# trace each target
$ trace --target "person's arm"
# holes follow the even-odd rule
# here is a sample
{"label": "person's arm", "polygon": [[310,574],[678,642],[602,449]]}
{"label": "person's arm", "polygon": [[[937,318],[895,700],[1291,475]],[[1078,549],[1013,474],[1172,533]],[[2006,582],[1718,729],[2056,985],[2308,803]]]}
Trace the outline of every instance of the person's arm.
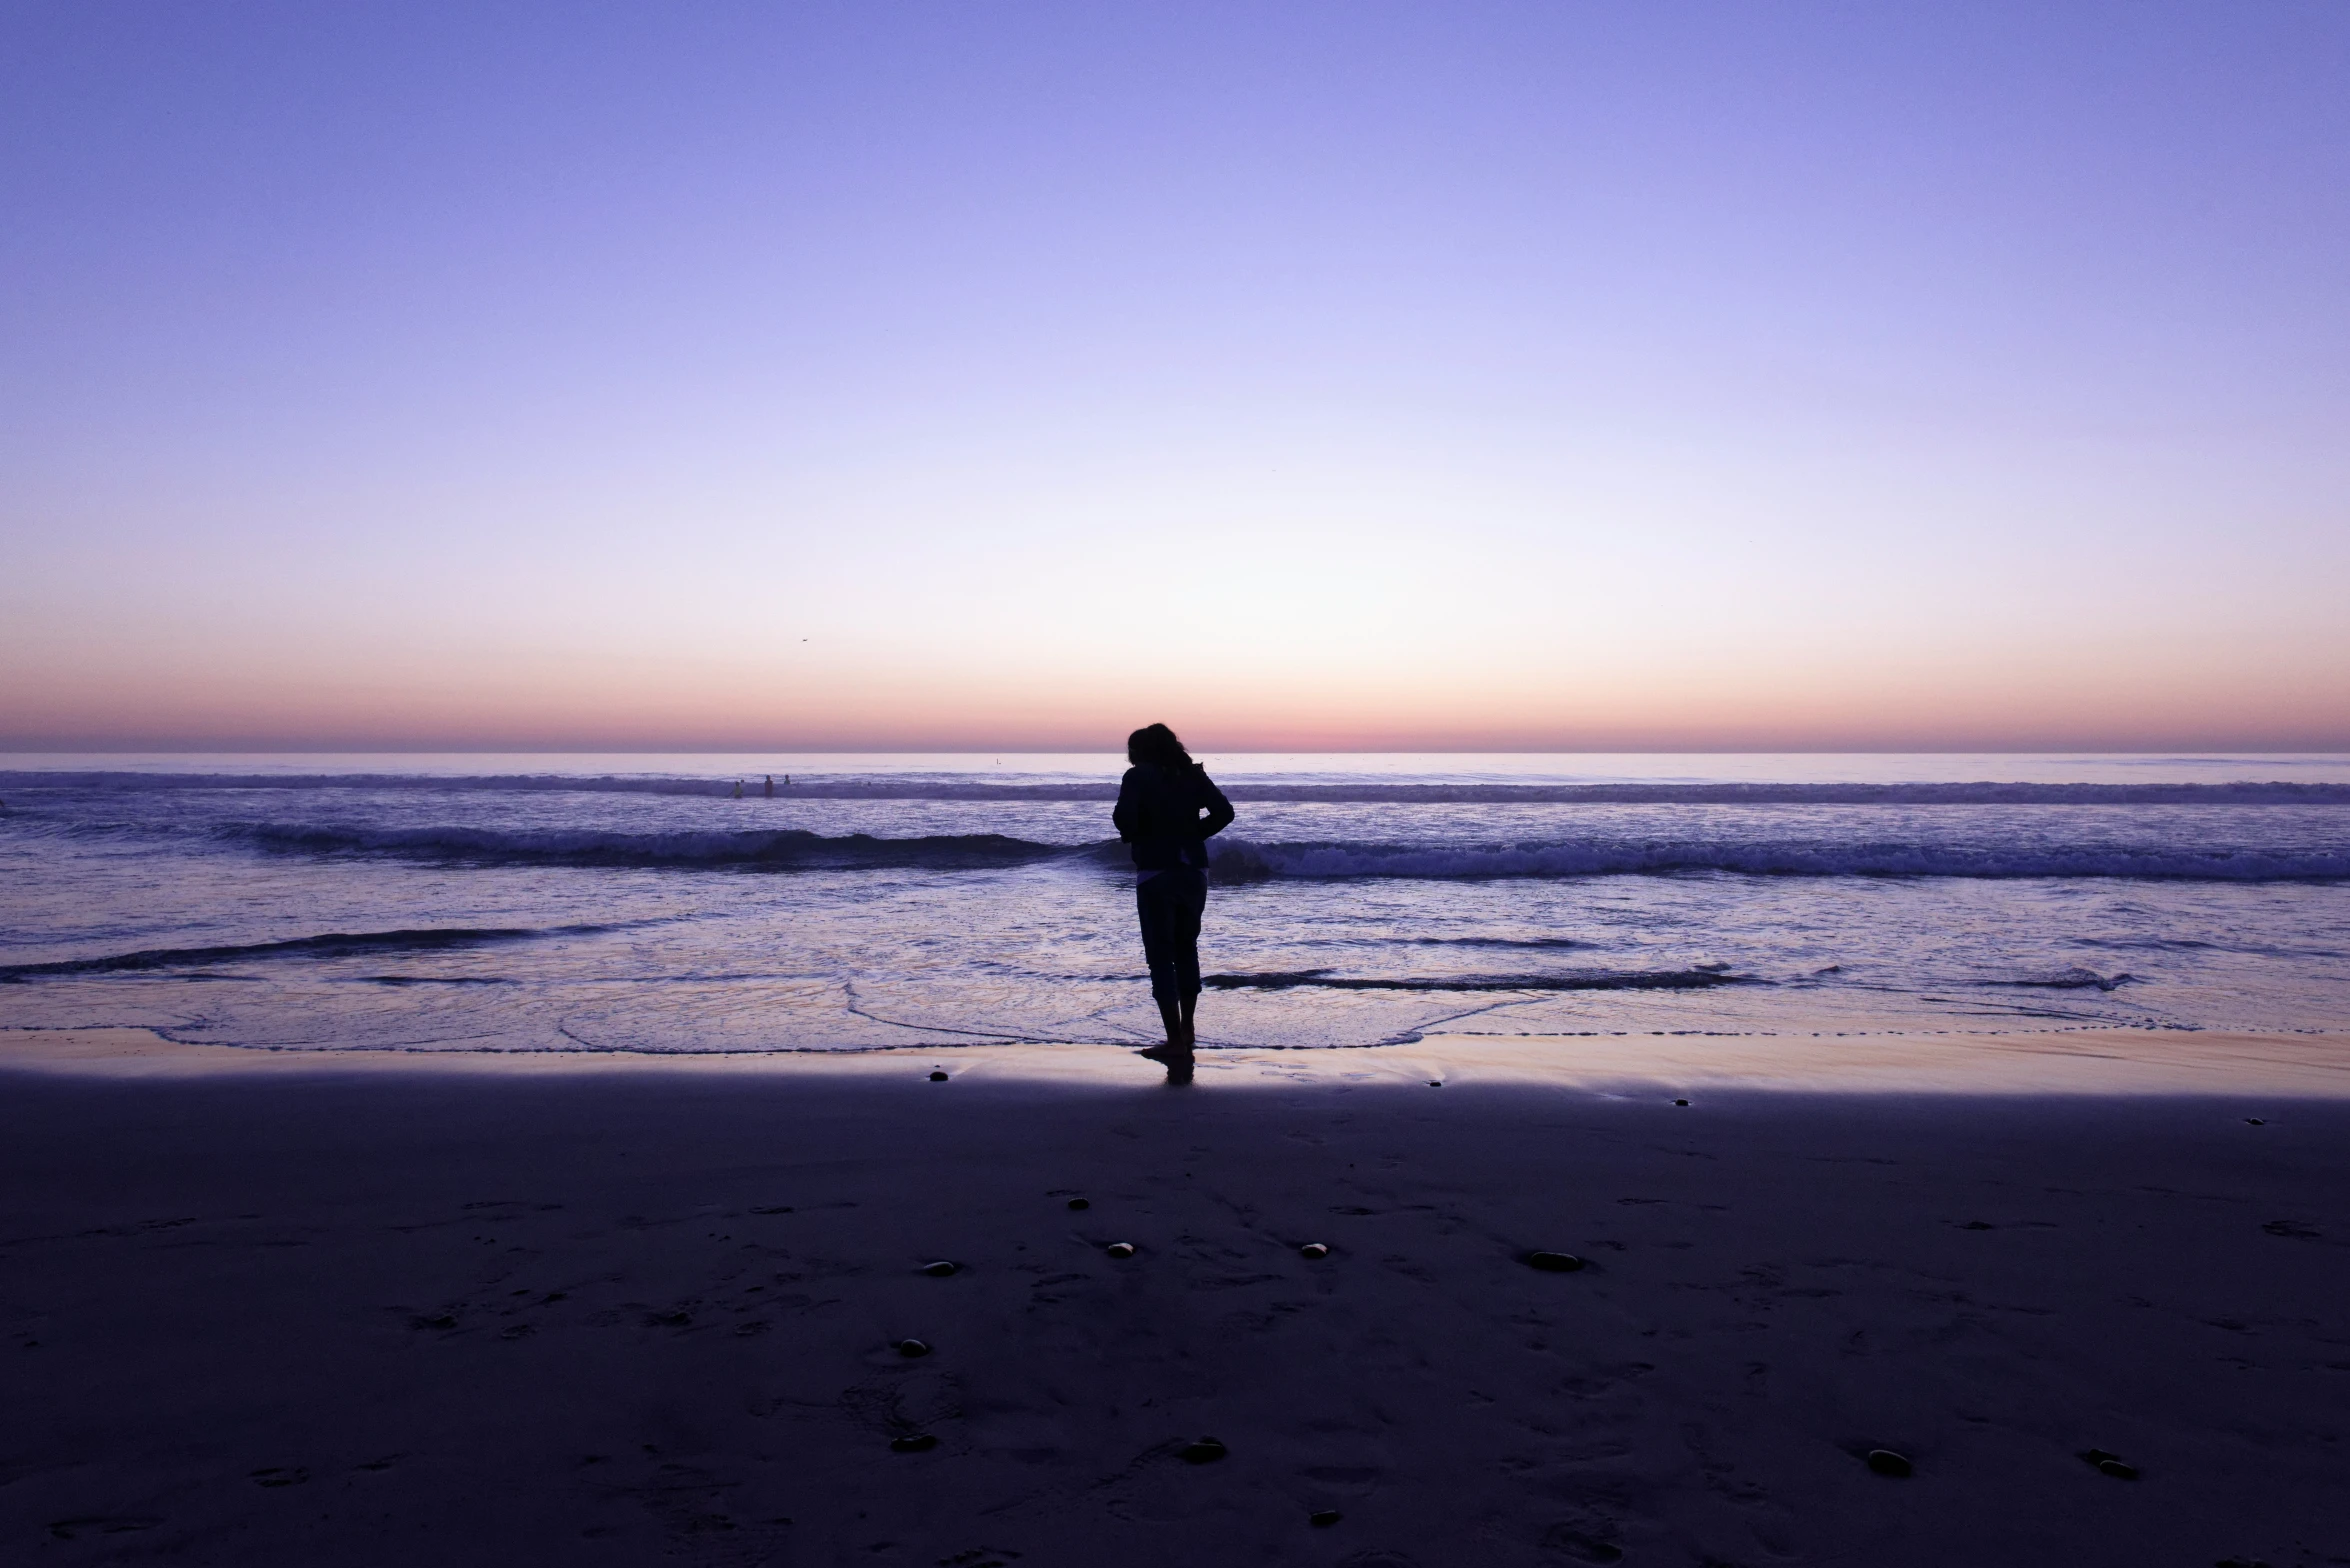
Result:
{"label": "person's arm", "polygon": [[1220,832],[1235,820],[1235,811],[1229,801],[1202,769],[1199,774],[1200,781],[1205,787],[1208,798],[1206,818],[1198,825],[1199,836],[1204,841]]}
{"label": "person's arm", "polygon": [[1136,769],[1129,768],[1122,778],[1119,795],[1113,811],[1113,822],[1122,841],[1133,842],[1148,828],[1147,815],[1136,789]]}

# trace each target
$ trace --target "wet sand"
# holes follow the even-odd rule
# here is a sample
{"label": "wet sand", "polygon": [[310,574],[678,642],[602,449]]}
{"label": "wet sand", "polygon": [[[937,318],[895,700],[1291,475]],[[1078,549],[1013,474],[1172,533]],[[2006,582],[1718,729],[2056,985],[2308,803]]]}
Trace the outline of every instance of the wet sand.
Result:
{"label": "wet sand", "polygon": [[[2349,1563],[2350,1103],[2342,1037],[2065,1036],[1847,1041],[1437,1041],[1396,1051],[1209,1055],[1185,1091],[1128,1053],[1080,1048],[749,1060],[337,1058],[182,1047],[119,1032],[0,1036],[0,1560],[66,1563],[1350,1564]],[[1535,1248],[1585,1259],[1573,1273],[1527,1267]],[[1872,1473],[1870,1449],[1906,1455],[1908,1478]],[[1194,1464],[1183,1447],[1209,1435],[1228,1452]]]}

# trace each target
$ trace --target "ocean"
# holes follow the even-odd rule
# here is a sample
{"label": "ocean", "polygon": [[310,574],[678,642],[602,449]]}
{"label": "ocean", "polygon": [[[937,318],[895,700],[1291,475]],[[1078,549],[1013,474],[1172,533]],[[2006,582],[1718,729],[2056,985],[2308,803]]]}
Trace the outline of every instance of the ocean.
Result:
{"label": "ocean", "polygon": [[[1158,1036],[1134,927],[1132,875],[1108,820],[1123,759],[1108,755],[470,756],[12,756],[0,777],[0,1028],[150,1027],[177,1041],[313,1050],[759,1052],[1050,1042],[1148,1043]],[[1202,755],[1240,813],[1215,850],[1202,957],[1201,1046],[1312,1048],[1403,1043],[1426,1034],[1868,1034],[2130,1026],[2229,1031],[2327,1031],[2350,1025],[2350,758],[2337,756],[1289,755]]]}

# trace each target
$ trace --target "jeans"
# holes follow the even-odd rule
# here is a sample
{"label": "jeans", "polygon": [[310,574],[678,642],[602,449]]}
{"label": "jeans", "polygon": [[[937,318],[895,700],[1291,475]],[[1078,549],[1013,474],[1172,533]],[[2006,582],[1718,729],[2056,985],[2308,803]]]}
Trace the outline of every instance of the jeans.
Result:
{"label": "jeans", "polygon": [[1162,872],[1136,885],[1136,900],[1145,956],[1150,972],[1152,993],[1172,1037],[1197,1000],[1201,987],[1197,942],[1207,893],[1207,873],[1196,868],[1179,867]]}

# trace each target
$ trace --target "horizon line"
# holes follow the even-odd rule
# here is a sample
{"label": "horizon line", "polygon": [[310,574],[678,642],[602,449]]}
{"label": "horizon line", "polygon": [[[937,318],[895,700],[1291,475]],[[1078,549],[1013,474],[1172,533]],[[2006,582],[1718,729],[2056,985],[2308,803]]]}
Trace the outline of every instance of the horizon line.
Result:
{"label": "horizon line", "polygon": [[[385,745],[181,744],[21,745],[0,742],[0,756],[238,756],[271,755],[338,756],[850,756],[1026,756],[1120,754],[1117,746],[826,745],[808,744],[784,747],[649,745],[508,746],[404,744]],[[1232,756],[1318,755],[1323,756],[1758,756],[2024,756],[2213,757],[2248,751],[2270,756],[2350,757],[2350,743],[2335,746],[2287,745],[2185,745],[2126,747],[2109,745],[1747,746],[1289,746],[1223,746],[1191,744],[1193,752]]]}

